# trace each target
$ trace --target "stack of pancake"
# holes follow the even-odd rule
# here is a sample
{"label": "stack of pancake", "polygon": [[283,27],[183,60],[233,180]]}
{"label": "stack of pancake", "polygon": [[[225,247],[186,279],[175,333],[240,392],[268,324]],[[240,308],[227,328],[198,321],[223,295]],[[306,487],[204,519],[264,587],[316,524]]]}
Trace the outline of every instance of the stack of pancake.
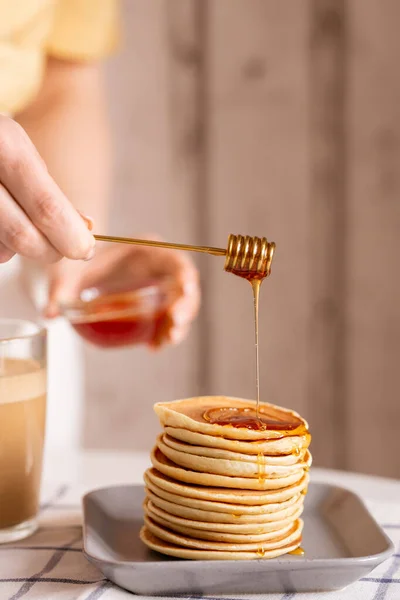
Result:
{"label": "stack of pancake", "polygon": [[141,532],[141,539],[150,548],[161,553],[181,558],[211,560],[270,558],[294,551],[300,546],[303,523],[300,518],[308,483],[311,458],[308,448],[311,439],[306,421],[294,412],[262,402],[256,415],[255,402],[216,396],[189,399],[155,405],[155,410],[164,428],[150,457],[154,467],[146,471],[145,524]]}

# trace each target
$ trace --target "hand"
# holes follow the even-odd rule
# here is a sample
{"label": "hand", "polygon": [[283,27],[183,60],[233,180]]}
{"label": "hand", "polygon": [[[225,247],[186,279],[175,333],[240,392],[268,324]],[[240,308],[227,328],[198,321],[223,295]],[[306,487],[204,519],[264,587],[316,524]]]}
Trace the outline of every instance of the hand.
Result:
{"label": "hand", "polygon": [[15,253],[30,259],[51,263],[65,257],[72,259],[88,259],[93,252],[95,241],[84,220],[69,202],[48,172],[46,166],[25,131],[13,120],[0,115],[0,263],[7,262]]}
{"label": "hand", "polygon": [[113,283],[120,285],[122,281],[127,288],[135,288],[146,282],[167,276],[174,280],[177,290],[177,295],[171,303],[151,345],[157,347],[165,343],[178,344],[186,335],[191,323],[198,313],[200,301],[200,293],[198,272],[190,259],[183,252],[160,248],[121,245],[115,244],[98,249],[93,259],[89,263],[69,261],[65,260],[49,268],[49,300],[46,312],[48,319],[59,315],[59,304],[77,299],[83,289],[91,287],[101,287],[102,282],[106,282],[108,287],[112,287]]}

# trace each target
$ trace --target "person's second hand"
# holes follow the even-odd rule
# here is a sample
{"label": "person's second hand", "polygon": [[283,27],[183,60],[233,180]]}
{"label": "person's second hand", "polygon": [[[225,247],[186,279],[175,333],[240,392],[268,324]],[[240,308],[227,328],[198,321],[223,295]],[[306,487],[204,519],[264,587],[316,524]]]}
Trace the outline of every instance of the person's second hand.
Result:
{"label": "person's second hand", "polygon": [[126,286],[133,288],[149,280],[167,276],[173,280],[176,293],[167,309],[164,319],[150,347],[156,348],[167,343],[178,344],[185,338],[192,322],[198,313],[200,302],[200,290],[198,273],[192,262],[185,254],[164,249],[144,247],[138,248],[119,246],[106,246],[97,250],[94,257],[89,263],[64,260],[48,267],[49,289],[49,298],[44,317],[52,319],[58,316],[60,304],[79,298],[81,290],[90,287],[95,287],[105,280],[109,285],[114,279],[120,283],[121,278],[126,281]]}

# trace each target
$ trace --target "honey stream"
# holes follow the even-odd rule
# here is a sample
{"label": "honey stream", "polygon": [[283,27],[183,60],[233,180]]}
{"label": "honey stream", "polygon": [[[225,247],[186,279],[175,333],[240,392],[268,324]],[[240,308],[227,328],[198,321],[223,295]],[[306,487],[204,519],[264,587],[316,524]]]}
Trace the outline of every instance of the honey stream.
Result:
{"label": "honey stream", "polygon": [[255,334],[256,363],[256,417],[258,421],[261,421],[259,413],[260,397],[260,380],[259,357],[259,298],[261,285],[263,280],[262,279],[250,278],[250,283],[252,287],[254,304],[254,312]]}

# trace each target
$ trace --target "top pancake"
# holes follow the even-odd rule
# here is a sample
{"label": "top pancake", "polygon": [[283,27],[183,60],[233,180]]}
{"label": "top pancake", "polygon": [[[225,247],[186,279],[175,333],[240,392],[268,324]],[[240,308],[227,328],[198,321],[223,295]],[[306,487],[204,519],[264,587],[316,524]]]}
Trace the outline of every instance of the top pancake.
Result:
{"label": "top pancake", "polygon": [[[246,440],[250,441],[259,440],[279,439],[288,436],[295,436],[304,435],[308,429],[308,423],[293,411],[266,403],[260,403],[260,413],[264,416],[271,418],[271,426],[261,430],[254,430],[243,427],[235,427],[231,425],[221,425],[209,422],[204,418],[204,414],[207,410],[219,408],[255,408],[255,401],[246,400],[222,396],[204,396],[164,403],[158,403],[153,407],[163,427],[179,428],[211,436],[220,436],[224,438],[235,440]],[[274,429],[273,422],[279,422],[281,427]]]}

